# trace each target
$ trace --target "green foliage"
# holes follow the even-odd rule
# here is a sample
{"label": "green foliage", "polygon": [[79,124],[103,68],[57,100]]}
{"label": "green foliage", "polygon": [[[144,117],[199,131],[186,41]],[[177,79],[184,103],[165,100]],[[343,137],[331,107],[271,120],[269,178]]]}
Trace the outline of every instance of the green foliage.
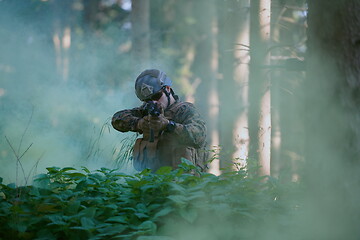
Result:
{"label": "green foliage", "polygon": [[84,167],[79,171],[73,168],[65,168],[49,167],[47,174],[38,175],[33,186],[17,187],[3,184],[0,177],[0,239],[135,239],[139,240],[162,239],[236,239],[259,237],[258,229],[273,224],[286,227],[291,217],[291,213],[296,211],[296,203],[288,199],[289,193],[296,188],[279,185],[275,178],[266,180],[242,169],[235,172],[228,172],[219,176],[198,172],[196,167],[189,162],[184,161],[177,170],[173,170],[169,167],[164,167],[153,173],[148,169],[134,175],[128,175],[114,170],[103,168],[93,172]]}

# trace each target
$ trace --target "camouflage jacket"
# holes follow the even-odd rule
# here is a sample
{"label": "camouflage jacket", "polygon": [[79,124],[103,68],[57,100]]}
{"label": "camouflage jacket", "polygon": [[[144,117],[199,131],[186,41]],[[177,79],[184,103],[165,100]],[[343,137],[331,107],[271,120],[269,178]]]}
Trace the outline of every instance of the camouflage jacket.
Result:
{"label": "camouflage jacket", "polygon": [[[206,152],[204,148],[206,136],[206,128],[205,123],[192,103],[177,101],[164,110],[164,116],[168,119],[176,122],[176,129],[172,132],[163,131],[157,134],[153,143],[149,142],[145,135],[137,140],[134,146],[133,157],[133,163],[136,170],[141,170],[148,168],[155,170],[163,166],[171,166],[176,168],[181,161],[181,158],[186,158],[205,170],[205,164]],[[123,110],[115,113],[112,119],[112,125],[117,131],[124,132],[133,131],[142,134],[141,130],[137,130],[137,124],[140,119],[145,116],[145,112],[142,106],[137,108]]]}

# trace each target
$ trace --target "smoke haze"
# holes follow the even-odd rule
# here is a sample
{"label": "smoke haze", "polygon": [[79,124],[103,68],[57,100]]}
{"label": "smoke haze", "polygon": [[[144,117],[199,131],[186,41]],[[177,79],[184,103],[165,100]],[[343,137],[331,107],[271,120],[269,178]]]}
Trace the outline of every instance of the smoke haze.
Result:
{"label": "smoke haze", "polygon": [[[4,182],[16,182],[20,185],[25,183],[25,177],[44,172],[46,167],[53,166],[63,167],[68,166],[80,167],[85,166],[91,169],[103,167],[112,168],[116,166],[115,162],[122,139],[131,135],[125,134],[120,134],[112,129],[110,122],[113,113],[124,107],[129,107],[139,104],[133,94],[133,81],[129,76],[120,89],[117,77],[121,78],[118,73],[112,81],[113,86],[103,83],[107,70],[120,71],[112,68],[118,64],[117,55],[97,39],[87,39],[85,47],[74,37],[70,46],[75,49],[76,55],[70,58],[68,79],[64,79],[56,64],[56,56],[52,39],[47,28],[51,28],[51,19],[44,16],[33,23],[29,23],[26,18],[20,16],[21,11],[26,11],[19,6],[14,9],[7,8],[5,4],[0,2],[0,124],[0,176],[4,178]],[[24,174],[18,164],[16,156],[22,156],[20,161],[24,169]],[[115,32],[118,39],[123,38],[120,31]],[[123,171],[133,171],[130,166]],[[121,65],[126,68],[125,64]]]}

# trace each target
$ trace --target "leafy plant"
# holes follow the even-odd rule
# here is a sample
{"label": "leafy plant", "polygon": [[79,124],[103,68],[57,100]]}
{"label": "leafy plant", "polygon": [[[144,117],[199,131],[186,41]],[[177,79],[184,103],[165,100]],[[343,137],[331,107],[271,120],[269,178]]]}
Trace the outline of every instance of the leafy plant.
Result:
{"label": "leafy plant", "polygon": [[92,172],[84,167],[79,171],[73,168],[48,167],[48,173],[39,175],[32,186],[16,187],[12,185],[4,185],[0,177],[0,238],[9,239],[136,239],[140,240],[153,239],[229,239],[256,238],[259,229],[277,221],[280,225],[291,218],[291,213],[296,211],[296,203],[287,198],[292,187],[280,187],[276,179],[264,179],[243,169],[218,176],[207,173],[202,173],[190,162],[185,160],[174,171],[169,167],[164,167],[153,173],[148,169],[134,175],[127,175],[116,170],[103,168]]}

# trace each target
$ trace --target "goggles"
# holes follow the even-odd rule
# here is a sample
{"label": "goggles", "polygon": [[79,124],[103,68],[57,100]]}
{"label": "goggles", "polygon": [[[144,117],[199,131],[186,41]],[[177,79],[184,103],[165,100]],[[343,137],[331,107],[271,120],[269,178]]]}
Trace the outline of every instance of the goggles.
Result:
{"label": "goggles", "polygon": [[150,98],[143,100],[147,102],[150,101],[157,101],[162,97],[163,93],[163,92],[161,89],[160,91],[154,94],[153,94]]}

